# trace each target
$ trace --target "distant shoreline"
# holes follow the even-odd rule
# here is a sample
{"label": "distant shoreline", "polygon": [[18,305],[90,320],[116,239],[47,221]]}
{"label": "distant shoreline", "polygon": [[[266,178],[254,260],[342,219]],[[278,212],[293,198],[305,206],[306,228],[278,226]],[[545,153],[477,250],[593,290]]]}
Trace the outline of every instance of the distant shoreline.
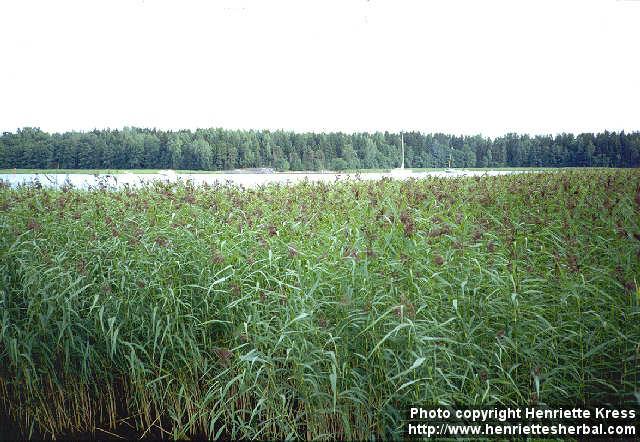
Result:
{"label": "distant shoreline", "polygon": [[[354,169],[334,171],[330,170],[323,170],[279,171],[275,170],[268,172],[258,172],[254,169],[212,170],[172,170],[177,174],[280,174],[317,174],[370,173],[390,173],[393,169],[375,169]],[[129,173],[136,174],[157,174],[163,171],[163,169],[0,169],[0,174],[87,174],[110,175],[125,174]],[[470,167],[460,168],[452,168],[453,170],[460,171],[519,171],[552,170],[593,169],[615,169],[617,168],[588,167],[508,167],[474,168]],[[447,168],[407,168],[406,170],[413,172],[441,172],[447,170]]]}

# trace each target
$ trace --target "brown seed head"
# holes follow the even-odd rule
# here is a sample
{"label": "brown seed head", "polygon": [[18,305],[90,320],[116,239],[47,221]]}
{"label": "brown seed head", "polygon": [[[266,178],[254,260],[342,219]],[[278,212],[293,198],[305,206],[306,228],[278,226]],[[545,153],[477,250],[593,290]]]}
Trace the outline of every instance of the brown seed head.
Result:
{"label": "brown seed head", "polygon": [[288,247],[289,256],[292,257],[294,257],[298,255],[298,252],[296,248],[290,245]]}
{"label": "brown seed head", "polygon": [[220,264],[224,262],[224,257],[220,252],[216,251],[214,251],[211,258],[212,262],[216,264]]}
{"label": "brown seed head", "polygon": [[40,224],[35,220],[36,219],[30,218],[27,224],[27,229],[32,230],[38,230],[41,228]]}
{"label": "brown seed head", "polygon": [[218,357],[223,363],[227,363],[231,358],[233,354],[229,349],[223,348],[219,348],[215,350],[215,352]]}

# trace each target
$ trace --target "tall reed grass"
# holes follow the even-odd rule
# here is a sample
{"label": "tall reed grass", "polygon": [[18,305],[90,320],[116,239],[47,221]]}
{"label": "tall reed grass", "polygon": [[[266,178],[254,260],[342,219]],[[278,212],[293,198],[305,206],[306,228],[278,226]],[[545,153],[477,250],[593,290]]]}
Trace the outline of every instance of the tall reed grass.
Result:
{"label": "tall reed grass", "polygon": [[358,439],[402,437],[409,405],[548,406],[600,404],[636,406],[640,388],[640,172],[603,170],[512,175],[490,178],[363,182],[357,181],[244,189],[228,186],[194,188],[191,184],[158,184],[137,190],[0,188],[0,396],[12,418],[28,432],[36,431],[55,437],[85,432],[112,433],[126,427],[140,435],[187,437]]}

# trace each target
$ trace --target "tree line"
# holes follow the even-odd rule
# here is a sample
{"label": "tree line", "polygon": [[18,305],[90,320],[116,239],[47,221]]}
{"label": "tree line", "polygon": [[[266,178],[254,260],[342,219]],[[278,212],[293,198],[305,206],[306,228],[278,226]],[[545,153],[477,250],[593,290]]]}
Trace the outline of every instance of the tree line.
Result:
{"label": "tree line", "polygon": [[[172,131],[138,128],[125,128],[121,130],[95,130],[88,132],[47,133],[37,128],[27,127],[0,135],[0,168],[141,169],[226,170],[240,168],[268,167],[278,170],[337,170],[400,167],[400,133],[297,133],[288,131],[205,129]],[[405,165],[412,168],[469,167],[570,167],[575,166],[640,167],[640,132],[606,132],[592,133],[528,136],[511,133],[501,137],[459,136],[439,133],[425,134],[418,132],[404,132]]]}

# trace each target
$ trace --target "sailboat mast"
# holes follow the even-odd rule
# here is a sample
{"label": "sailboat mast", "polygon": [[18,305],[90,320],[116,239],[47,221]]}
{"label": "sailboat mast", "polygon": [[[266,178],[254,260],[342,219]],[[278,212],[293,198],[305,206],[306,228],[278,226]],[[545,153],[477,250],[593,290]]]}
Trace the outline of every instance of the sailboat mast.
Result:
{"label": "sailboat mast", "polygon": [[401,169],[404,169],[404,147],[403,134],[401,131],[401,154],[402,158],[401,163]]}

